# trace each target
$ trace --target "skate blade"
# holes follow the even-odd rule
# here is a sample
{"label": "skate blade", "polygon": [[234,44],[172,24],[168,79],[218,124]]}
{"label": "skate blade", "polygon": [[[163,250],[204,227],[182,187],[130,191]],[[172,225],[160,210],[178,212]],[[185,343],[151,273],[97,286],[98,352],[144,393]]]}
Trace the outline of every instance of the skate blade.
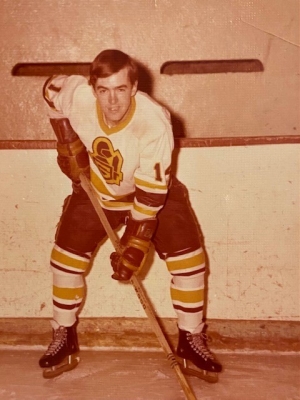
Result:
{"label": "skate blade", "polygon": [[189,375],[197,377],[210,383],[214,383],[218,382],[218,373],[214,372],[207,371],[196,367],[193,363],[189,362],[189,360],[183,359],[179,357],[175,357],[183,373]]}
{"label": "skate blade", "polygon": [[62,374],[75,368],[76,368],[79,363],[80,359],[79,355],[75,353],[75,354],[70,355],[61,363],[57,365],[50,368],[45,368],[43,371],[43,376],[45,379],[49,379],[54,378]]}

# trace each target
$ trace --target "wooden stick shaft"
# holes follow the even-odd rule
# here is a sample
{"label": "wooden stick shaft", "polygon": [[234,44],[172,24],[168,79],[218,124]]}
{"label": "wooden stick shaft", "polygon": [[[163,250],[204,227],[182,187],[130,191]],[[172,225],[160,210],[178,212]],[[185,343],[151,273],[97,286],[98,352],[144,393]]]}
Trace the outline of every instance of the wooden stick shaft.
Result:
{"label": "wooden stick shaft", "polygon": [[[180,368],[170,347],[158,323],[152,306],[148,299],[140,281],[137,276],[133,274],[131,281],[140,302],[145,311],[152,328],[165,353],[166,353],[168,359],[177,376],[183,390],[186,396],[187,400],[197,400],[193,392]],[[116,250],[119,250],[119,239],[110,224],[97,198],[93,188],[89,180],[85,175],[81,174],[80,178],[81,182],[81,185],[88,195],[99,217],[99,218],[105,229],[107,234]]]}

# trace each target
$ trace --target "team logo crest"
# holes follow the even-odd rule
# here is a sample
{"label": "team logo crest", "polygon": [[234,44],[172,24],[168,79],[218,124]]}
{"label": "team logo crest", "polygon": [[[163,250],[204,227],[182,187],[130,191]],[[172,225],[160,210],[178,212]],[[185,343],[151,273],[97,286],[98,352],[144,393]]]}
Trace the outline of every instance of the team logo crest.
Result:
{"label": "team logo crest", "polygon": [[121,170],[123,162],[123,159],[119,150],[114,150],[113,146],[110,140],[103,137],[101,137],[94,140],[92,147],[93,147],[93,152],[90,154],[95,164],[98,168],[107,184],[115,184],[120,185],[120,183],[123,179],[123,174]]}

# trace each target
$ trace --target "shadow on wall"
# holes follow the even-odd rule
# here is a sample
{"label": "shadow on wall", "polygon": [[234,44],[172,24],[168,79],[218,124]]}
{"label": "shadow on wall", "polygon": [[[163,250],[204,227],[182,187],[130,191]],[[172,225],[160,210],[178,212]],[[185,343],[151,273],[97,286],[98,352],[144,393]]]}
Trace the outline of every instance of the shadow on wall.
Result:
{"label": "shadow on wall", "polygon": [[[139,82],[138,89],[146,93],[150,96],[153,97],[152,93],[153,91],[153,80],[154,80],[153,76],[148,68],[148,67],[136,60],[135,60],[138,66],[139,70]],[[173,128],[173,131],[174,137],[185,137],[185,132],[183,120],[177,115],[173,114],[171,114],[171,120]],[[168,109],[169,109],[169,105],[163,105]]]}

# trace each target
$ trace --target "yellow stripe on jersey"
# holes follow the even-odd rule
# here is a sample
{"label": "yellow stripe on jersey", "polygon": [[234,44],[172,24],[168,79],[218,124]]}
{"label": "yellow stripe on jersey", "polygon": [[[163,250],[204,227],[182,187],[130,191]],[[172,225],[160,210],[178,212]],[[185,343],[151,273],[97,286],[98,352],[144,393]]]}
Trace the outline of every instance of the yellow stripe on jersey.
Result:
{"label": "yellow stripe on jersey", "polygon": [[203,251],[202,252],[191,257],[183,259],[178,259],[175,261],[169,261],[167,260],[166,262],[169,272],[173,273],[172,272],[180,270],[192,268],[198,266],[199,266],[205,263],[205,255]]}
{"label": "yellow stripe on jersey", "polygon": [[113,196],[113,195],[107,188],[101,180],[97,175],[91,168],[90,171],[90,180],[93,185],[97,190],[99,193],[115,198],[115,199],[123,197],[124,196]]}
{"label": "yellow stripe on jersey", "polygon": [[203,289],[191,290],[184,290],[176,289],[173,287],[171,287],[171,295],[172,301],[178,301],[182,303],[193,304],[201,303],[203,301],[204,297],[204,291]]}
{"label": "yellow stripe on jersey", "polygon": [[123,197],[134,195],[133,193],[125,194],[118,196],[111,193],[104,184],[94,171],[91,168],[90,173],[90,181],[100,194],[111,197],[112,199],[111,201],[107,200],[102,200],[101,198],[101,203],[107,207],[107,208],[111,208],[113,209],[118,208],[122,208],[126,207],[128,210],[132,204],[132,201],[121,201],[119,202],[114,200],[120,200],[125,198]]}
{"label": "yellow stripe on jersey", "polygon": [[85,271],[89,263],[89,260],[83,260],[77,259],[62,253],[55,248],[53,248],[51,255],[51,259],[55,262],[57,262],[66,266],[69,266],[80,270]]}
{"label": "yellow stripe on jersey", "polygon": [[133,203],[131,202],[125,202],[111,201],[107,201],[101,200],[101,203],[105,208],[110,209],[130,209]]}
{"label": "yellow stripe on jersey", "polygon": [[134,203],[133,208],[135,211],[143,215],[145,215],[145,217],[152,217],[156,216],[157,213],[161,207],[160,207],[156,209],[147,209],[137,205],[138,204]]}
{"label": "yellow stripe on jersey", "polygon": [[168,189],[168,187],[166,184],[150,183],[150,182],[134,177],[136,186],[140,187],[142,190],[142,188],[146,188],[155,189],[161,191],[165,191],[165,193]]}
{"label": "yellow stripe on jersey", "polygon": [[83,298],[85,289],[84,287],[72,288],[65,288],[54,286],[53,287],[53,295],[58,298],[60,299],[69,300],[79,300]]}

